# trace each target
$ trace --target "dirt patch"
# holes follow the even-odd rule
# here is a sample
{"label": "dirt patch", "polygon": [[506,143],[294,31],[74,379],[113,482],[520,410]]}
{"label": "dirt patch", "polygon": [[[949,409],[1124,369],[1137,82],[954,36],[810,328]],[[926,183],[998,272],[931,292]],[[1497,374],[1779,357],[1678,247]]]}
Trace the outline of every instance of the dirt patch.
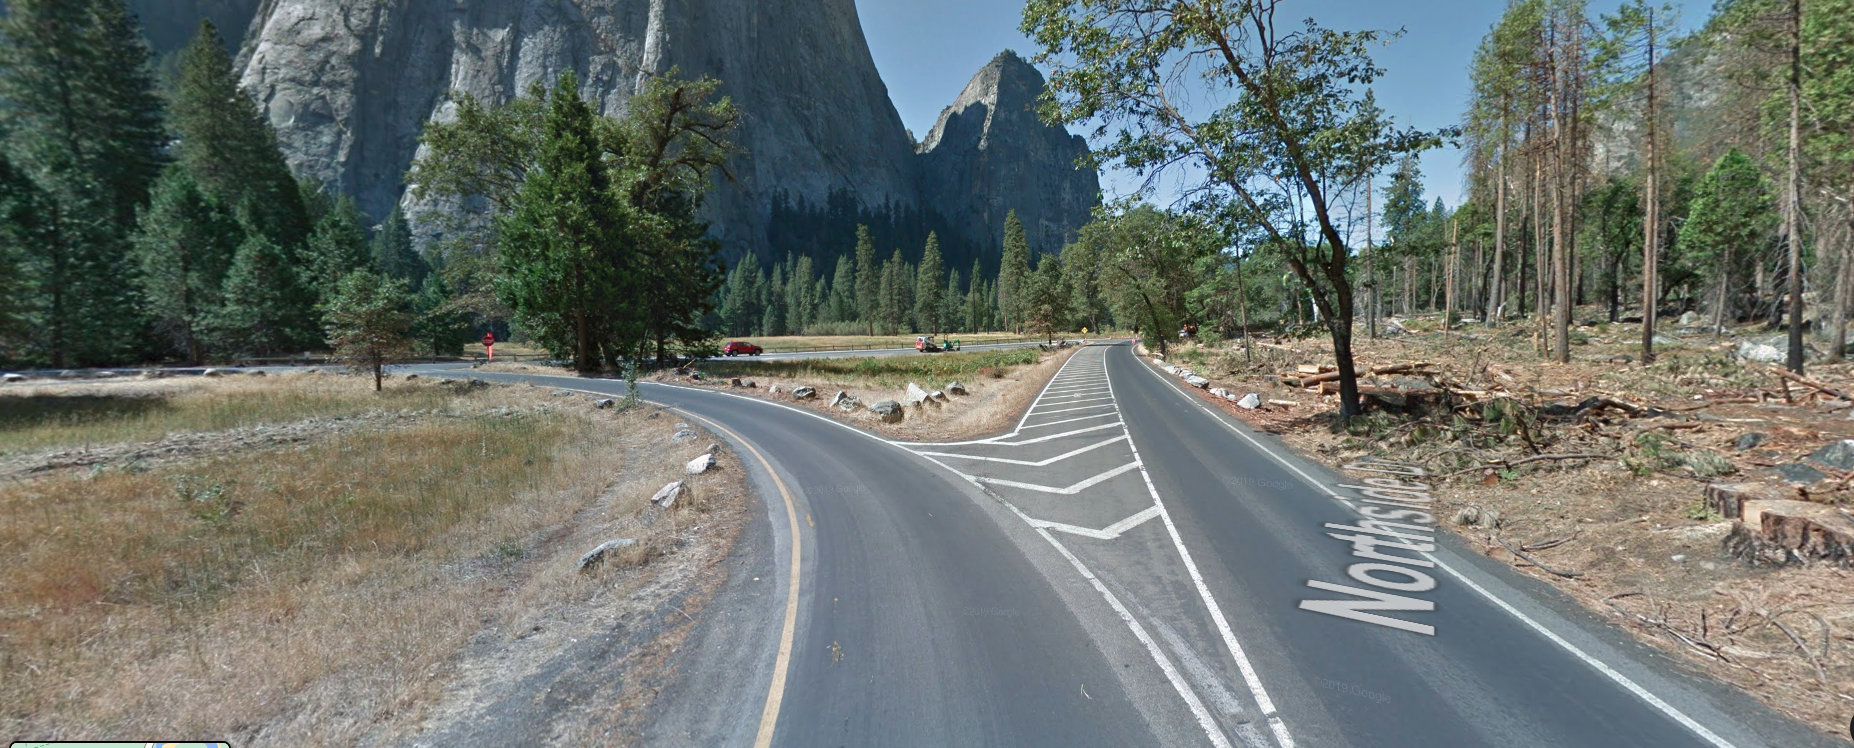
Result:
{"label": "dirt patch", "polygon": [[[867,409],[869,405],[885,400],[905,401],[906,391],[849,378],[836,379],[813,377],[742,380],[741,386],[716,377],[696,380],[670,372],[658,373],[652,381],[712,389],[794,405],[899,441],[941,441],[977,438],[1003,433],[1016,424],[1034,397],[1080,347],[1072,347],[1043,355],[1035,364],[987,369],[959,381],[969,394],[946,396],[946,402],[903,408],[904,418],[900,423],[885,423]],[[831,404],[839,390],[861,403],[847,411]],[[815,398],[799,399],[792,393],[803,385],[816,389]],[[933,390],[948,386],[950,382],[919,382],[924,389]]]}
{"label": "dirt patch", "polygon": [[[1424,465],[1432,472],[1442,520],[1484,554],[1550,584],[1696,669],[1747,690],[1772,708],[1839,736],[1854,705],[1854,571],[1828,566],[1753,568],[1727,555],[1722,544],[1733,523],[1712,512],[1702,493],[1713,480],[1782,483],[1766,471],[1798,461],[1828,441],[1854,436],[1848,403],[1784,380],[1765,367],[1731,359],[1732,340],[1669,340],[1654,366],[1628,364],[1635,338],[1630,326],[1586,326],[1571,365],[1541,364],[1530,343],[1531,327],[1454,331],[1446,342],[1434,331],[1357,342],[1359,369],[1425,362],[1418,374],[1446,391],[1438,406],[1398,413],[1391,405],[1412,388],[1396,375],[1361,378],[1361,384],[1394,394],[1343,429],[1335,425],[1336,395],[1282,381],[1314,376],[1332,361],[1329,343],[1320,339],[1266,341],[1250,349],[1187,347],[1168,357],[1238,396],[1254,391],[1264,404],[1253,411],[1199,389],[1196,396],[1285,441],[1308,458],[1336,466],[1365,455]],[[1802,497],[1843,506],[1853,499],[1846,476],[1824,467],[1828,477],[1796,492]],[[1812,366],[1809,378],[1846,392],[1854,382],[1850,364]],[[1763,442],[1741,450],[1741,436],[1759,434]]]}

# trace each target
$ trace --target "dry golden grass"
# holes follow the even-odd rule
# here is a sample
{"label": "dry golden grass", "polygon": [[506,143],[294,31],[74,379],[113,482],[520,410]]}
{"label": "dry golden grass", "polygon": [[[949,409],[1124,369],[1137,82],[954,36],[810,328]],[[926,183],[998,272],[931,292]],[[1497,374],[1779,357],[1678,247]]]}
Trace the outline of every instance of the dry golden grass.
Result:
{"label": "dry golden grass", "polygon": [[354,378],[299,373],[280,377],[198,378],[0,386],[0,456],[49,448],[157,439],[172,432],[215,431],[316,417],[346,416],[375,410],[430,409],[445,405],[451,393],[425,384],[402,383],[377,394]]}
{"label": "dry golden grass", "polygon": [[[352,744],[371,731],[409,717],[442,686],[443,665],[483,626],[505,626],[538,601],[566,602],[607,586],[615,573],[675,546],[674,515],[638,518],[659,469],[638,471],[637,458],[664,453],[671,417],[646,420],[641,410],[618,415],[511,389],[460,394],[437,385],[402,385],[424,393],[393,395],[449,408],[449,418],[412,420],[404,428],[348,435],[304,448],[230,455],[143,472],[65,474],[0,486],[0,547],[7,548],[0,583],[0,725],[10,734],[65,740],[127,735],[269,736],[314,744]],[[584,542],[574,519],[602,507],[614,515],[585,523],[588,532],[630,528],[646,541],[597,575],[571,574],[571,558]],[[254,405],[238,417],[281,419],[368,403],[302,381],[304,391],[271,411]],[[336,379],[343,389],[364,392],[353,379]]]}

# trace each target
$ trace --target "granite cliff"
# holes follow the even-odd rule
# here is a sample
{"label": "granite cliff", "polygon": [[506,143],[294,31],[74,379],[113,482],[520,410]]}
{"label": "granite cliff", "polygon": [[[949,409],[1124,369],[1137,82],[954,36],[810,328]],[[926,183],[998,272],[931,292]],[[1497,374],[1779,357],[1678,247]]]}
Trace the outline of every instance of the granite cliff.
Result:
{"label": "granite cliff", "polygon": [[1029,108],[1044,82],[1034,67],[1008,52],[981,70],[923,143],[914,144],[891,103],[863,36],[853,0],[133,0],[159,50],[169,49],[201,16],[212,17],[234,41],[250,19],[242,46],[243,84],[267,112],[293,169],[353,194],[367,212],[379,217],[406,198],[402,177],[416,156],[418,134],[425,121],[448,116],[452,90],[499,103],[570,68],[578,73],[585,93],[615,116],[643,77],[677,68],[685,75],[718,77],[747,118],[737,138],[746,152],[731,166],[736,180],[718,186],[706,210],[730,256],[763,249],[773,196],[821,206],[834,194],[850,194],[863,205],[897,205],[937,212],[979,244],[996,246],[1006,211],[1017,208],[1036,247],[1052,251],[1083,222],[1097,198],[1095,174],[1071,166],[1086,145],[1060,129],[1043,126]]}
{"label": "granite cliff", "polygon": [[975,74],[957,100],[945,110],[918,149],[921,161],[922,199],[944,215],[967,226],[972,237],[1000,243],[1007,214],[1015,208],[1032,246],[1049,252],[1060,248],[1074,229],[1086,223],[1099,198],[1098,174],[1093,170],[1076,168],[1077,160],[1089,154],[1085,139],[1040,122],[1035,111],[1037,97],[1043,93],[1046,82],[1038,70],[1013,52],[1005,51]]}

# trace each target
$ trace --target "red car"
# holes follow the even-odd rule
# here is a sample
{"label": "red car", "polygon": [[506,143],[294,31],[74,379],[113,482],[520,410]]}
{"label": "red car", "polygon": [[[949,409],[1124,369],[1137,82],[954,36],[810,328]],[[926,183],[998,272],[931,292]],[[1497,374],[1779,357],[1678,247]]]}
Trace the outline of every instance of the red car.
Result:
{"label": "red car", "polygon": [[763,353],[763,349],[759,345],[754,345],[744,341],[731,341],[724,346],[723,353],[728,356],[743,355],[759,355]]}

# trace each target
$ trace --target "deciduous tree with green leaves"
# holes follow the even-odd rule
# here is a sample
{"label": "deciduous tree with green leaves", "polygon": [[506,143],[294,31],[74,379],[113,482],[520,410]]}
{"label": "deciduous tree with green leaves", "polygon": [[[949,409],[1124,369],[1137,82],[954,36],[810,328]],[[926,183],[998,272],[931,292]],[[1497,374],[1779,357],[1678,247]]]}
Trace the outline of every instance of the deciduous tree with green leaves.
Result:
{"label": "deciduous tree with green leaves", "polygon": [[1680,254],[1706,269],[1715,280],[1714,325],[1716,331],[1736,316],[1734,280],[1740,278],[1740,266],[1762,254],[1759,250],[1770,246],[1777,218],[1769,184],[1750,156],[1733,148],[1720,158],[1702,180],[1688,211],[1687,219],[1678,239]]}
{"label": "deciduous tree with green leaves", "polygon": [[1117,163],[1141,175],[1189,164],[1190,194],[1197,202],[1226,206],[1213,212],[1265,230],[1311,293],[1331,336],[1340,378],[1342,418],[1361,412],[1352,348],[1353,294],[1348,274],[1350,218],[1335,205],[1380,164],[1439,144],[1444,133],[1395,128],[1368,91],[1380,72],[1368,49],[1388,37],[1383,32],[1329,30],[1310,20],[1302,24],[1277,23],[1279,3],[1266,0],[1029,0],[1021,27],[1042,49],[1037,60],[1049,67],[1049,84],[1041,110],[1046,121],[1063,124],[1096,122],[1096,163]]}

